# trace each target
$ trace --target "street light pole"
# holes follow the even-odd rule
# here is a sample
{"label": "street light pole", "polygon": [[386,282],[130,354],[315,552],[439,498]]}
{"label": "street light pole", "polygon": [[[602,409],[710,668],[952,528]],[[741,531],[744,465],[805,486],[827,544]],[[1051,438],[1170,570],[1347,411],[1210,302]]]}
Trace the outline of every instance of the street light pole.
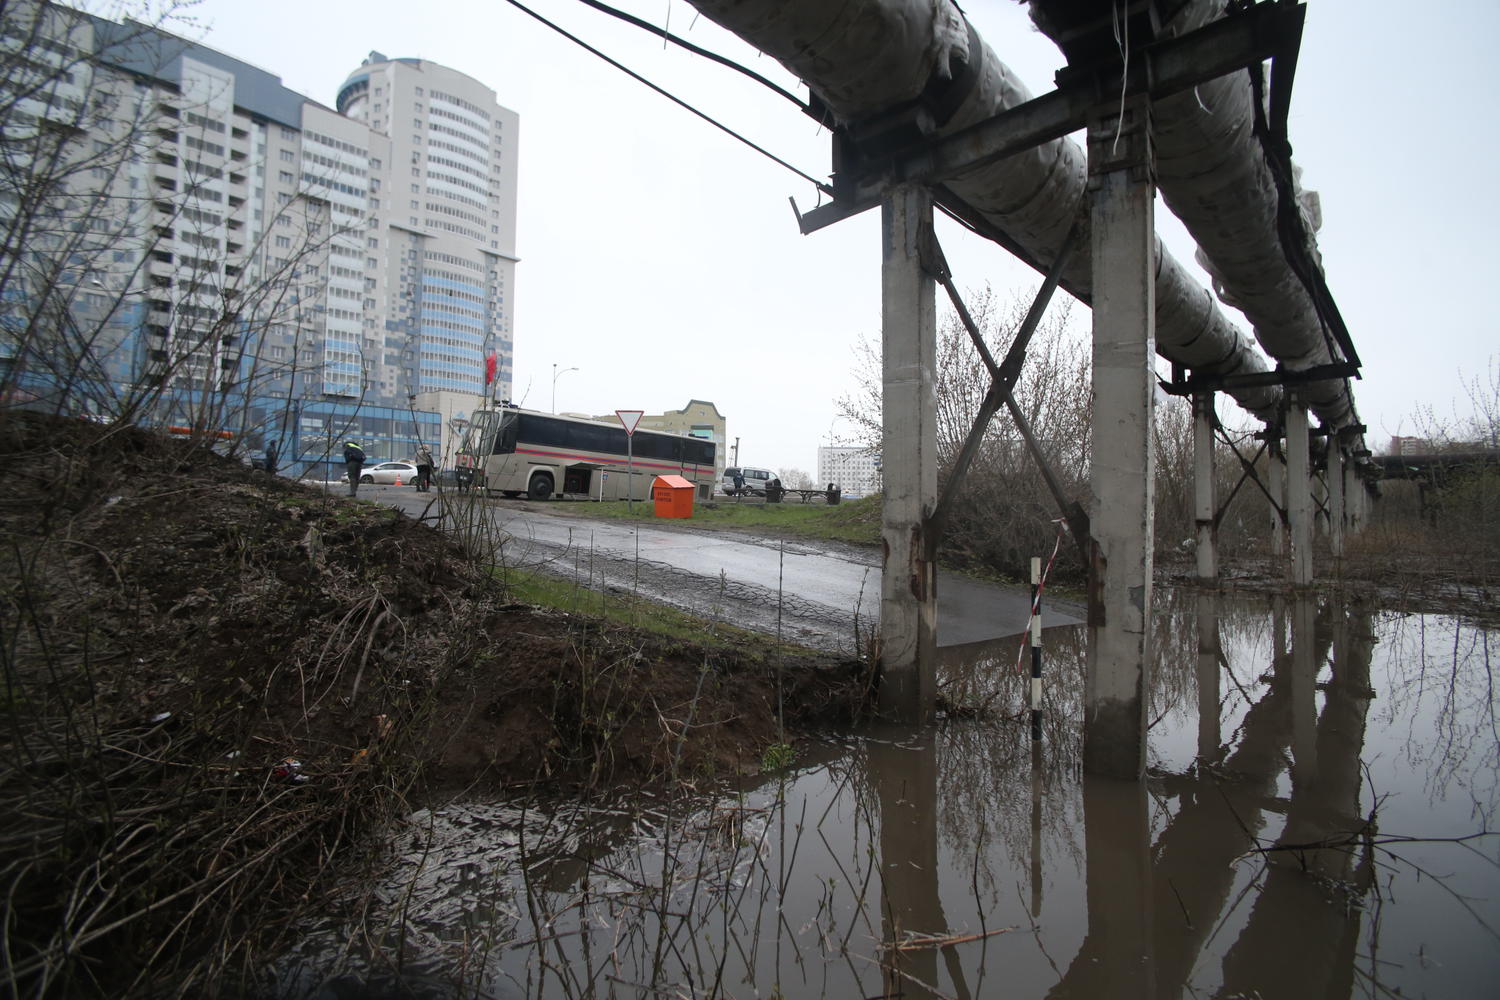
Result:
{"label": "street light pole", "polygon": [[576,367],[570,367],[559,371],[556,363],[553,363],[552,392],[552,397],[551,412],[556,414],[556,388],[557,380],[563,375],[580,369]]}

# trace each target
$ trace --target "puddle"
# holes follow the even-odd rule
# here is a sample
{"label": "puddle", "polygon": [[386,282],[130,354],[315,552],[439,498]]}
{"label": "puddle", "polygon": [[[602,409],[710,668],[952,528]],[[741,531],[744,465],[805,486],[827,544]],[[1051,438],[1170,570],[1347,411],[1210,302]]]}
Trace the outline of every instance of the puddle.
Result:
{"label": "puddle", "polygon": [[1044,656],[1046,724],[1040,747],[1030,741],[1017,640],[945,651],[939,683],[948,702],[985,711],[924,730],[873,729],[811,746],[788,771],[710,800],[637,797],[608,809],[470,802],[412,816],[375,898],[360,903],[369,916],[357,941],[341,919],[310,929],[281,968],[283,995],[461,997],[1325,997],[1486,995],[1500,970],[1500,837],[1491,835],[1500,798],[1500,741],[1492,669],[1497,635],[1448,617],[1379,613],[1355,604],[1218,602],[1179,593],[1164,596],[1150,704],[1151,779],[1140,785],[1080,776],[1083,640],[1080,630],[1049,629]]}

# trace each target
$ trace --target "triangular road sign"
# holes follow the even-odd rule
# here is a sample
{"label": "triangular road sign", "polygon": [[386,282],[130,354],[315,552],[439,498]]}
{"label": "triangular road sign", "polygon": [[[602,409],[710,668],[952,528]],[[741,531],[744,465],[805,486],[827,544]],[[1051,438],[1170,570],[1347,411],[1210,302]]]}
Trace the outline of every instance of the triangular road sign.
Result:
{"label": "triangular road sign", "polygon": [[615,410],[616,414],[626,431],[628,436],[632,435],[645,411],[635,410]]}

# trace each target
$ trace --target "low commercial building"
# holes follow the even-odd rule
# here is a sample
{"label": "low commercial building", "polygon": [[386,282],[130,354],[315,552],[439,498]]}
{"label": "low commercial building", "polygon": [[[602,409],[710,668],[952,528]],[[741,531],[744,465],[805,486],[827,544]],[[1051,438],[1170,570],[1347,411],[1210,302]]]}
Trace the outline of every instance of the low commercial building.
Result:
{"label": "low commercial building", "polygon": [[[714,403],[692,398],[682,409],[668,410],[660,414],[645,414],[637,426],[646,429],[675,433],[715,442],[715,456],[716,472],[721,479],[728,460],[727,451],[726,421]],[[615,413],[593,417],[594,420],[611,421],[616,419]]]}

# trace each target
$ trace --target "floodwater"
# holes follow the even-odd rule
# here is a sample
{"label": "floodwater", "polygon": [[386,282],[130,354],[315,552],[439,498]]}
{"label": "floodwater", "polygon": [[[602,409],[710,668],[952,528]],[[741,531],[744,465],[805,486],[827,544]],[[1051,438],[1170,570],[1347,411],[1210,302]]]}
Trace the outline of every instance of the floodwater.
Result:
{"label": "floodwater", "polygon": [[780,771],[713,796],[662,798],[625,793],[606,808],[470,801],[412,815],[375,897],[361,902],[380,931],[353,937],[340,919],[312,929],[281,969],[286,993],[305,996],[986,998],[990,997],[1474,997],[1492,994],[1500,972],[1500,836],[1500,743],[1493,672],[1497,634],[1450,617],[1391,613],[1329,598],[1252,603],[1179,593],[1163,595],[1150,696],[1150,778],[1140,785],[1080,775],[1083,636],[1077,627],[1045,632],[1046,724],[1040,745],[1029,738],[1017,640],[945,650],[941,682],[950,702],[976,709],[924,730],[870,729],[817,743]]}

